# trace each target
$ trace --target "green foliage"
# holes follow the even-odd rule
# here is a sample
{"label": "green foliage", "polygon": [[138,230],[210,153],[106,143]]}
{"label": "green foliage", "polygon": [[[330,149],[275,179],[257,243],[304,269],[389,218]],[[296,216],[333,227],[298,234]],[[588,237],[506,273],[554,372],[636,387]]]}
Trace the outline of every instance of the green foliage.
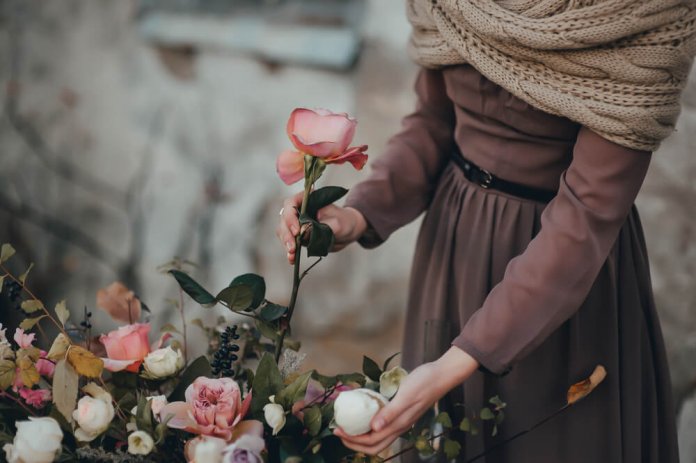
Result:
{"label": "green foliage", "polygon": [[270,303],[261,308],[259,315],[262,319],[269,322],[274,321],[280,318],[287,313],[288,309],[287,307],[272,303]]}
{"label": "green foliage", "polygon": [[14,248],[8,243],[6,243],[1,245],[0,252],[0,263],[3,263],[10,259],[15,253],[16,252]]}
{"label": "green foliage", "polygon": [[30,314],[40,310],[44,309],[43,303],[40,301],[35,299],[33,300],[26,300],[21,303],[21,308],[25,313]]}
{"label": "green foliage", "polygon": [[253,416],[263,420],[263,408],[269,401],[269,397],[278,393],[283,387],[282,377],[272,354],[266,353],[261,359],[257,368],[253,383],[253,394],[251,408]]}
{"label": "green foliage", "polygon": [[193,361],[181,374],[179,383],[169,396],[168,399],[169,402],[176,401],[181,401],[185,400],[185,391],[188,386],[193,383],[194,380],[200,376],[211,377],[211,368],[208,359],[204,356],[200,356]]}
{"label": "green foliage", "polygon": [[73,422],[72,413],[76,409],[77,402],[79,375],[65,358],[58,361],[55,368],[52,387],[53,402],[58,410],[69,423]]}
{"label": "green foliage", "polygon": [[136,424],[138,429],[146,432],[152,436],[153,434],[152,407],[152,402],[146,398],[146,394],[142,394],[139,399],[137,408],[136,413]]}
{"label": "green foliage", "polygon": [[397,352],[386,359],[383,365],[382,370],[385,371],[389,368],[389,365],[394,358],[400,354],[400,352]]}
{"label": "green foliage", "polygon": [[379,382],[382,371],[376,362],[370,358],[364,355],[363,360],[363,373],[373,381]]}
{"label": "green foliage", "polygon": [[66,306],[66,301],[64,300],[55,305],[54,310],[60,322],[64,326],[66,322],[69,318],[70,314]]}
{"label": "green foliage", "polygon": [[14,361],[10,360],[0,360],[0,391],[3,391],[13,384],[15,378],[16,370],[16,366]]}
{"label": "green foliage", "polygon": [[196,302],[205,307],[212,307],[217,301],[215,297],[211,294],[191,277],[187,274],[179,270],[170,270],[169,273],[175,278],[181,289],[189,295]]}
{"label": "green foliage", "polygon": [[237,277],[230,283],[229,287],[241,286],[245,286],[249,288],[252,294],[252,299],[248,308],[254,309],[258,308],[264,300],[266,291],[266,286],[264,278],[258,275],[250,273],[246,273]]}
{"label": "green foliage", "polygon": [[320,433],[322,426],[322,410],[318,405],[314,405],[304,411],[304,416],[303,423],[305,427],[311,436],[316,436]]}
{"label": "green foliage", "polygon": [[444,451],[445,455],[448,460],[452,460],[456,458],[459,454],[461,450],[461,445],[457,441],[450,439],[445,439],[444,446]]}
{"label": "green foliage", "polygon": [[286,410],[290,410],[293,404],[304,398],[309,380],[312,374],[312,370],[301,375],[290,384],[278,392],[275,397],[275,403],[280,404]]}
{"label": "green foliage", "polygon": [[337,201],[347,194],[348,190],[344,188],[335,186],[327,186],[315,190],[310,194],[307,205],[306,214],[311,218],[316,219],[318,211],[322,208]]}
{"label": "green foliage", "polygon": [[311,229],[308,242],[305,245],[307,249],[307,257],[322,257],[327,256],[333,245],[334,239],[333,232],[328,225],[321,223],[305,214],[304,214],[299,217],[300,226],[309,225]]}

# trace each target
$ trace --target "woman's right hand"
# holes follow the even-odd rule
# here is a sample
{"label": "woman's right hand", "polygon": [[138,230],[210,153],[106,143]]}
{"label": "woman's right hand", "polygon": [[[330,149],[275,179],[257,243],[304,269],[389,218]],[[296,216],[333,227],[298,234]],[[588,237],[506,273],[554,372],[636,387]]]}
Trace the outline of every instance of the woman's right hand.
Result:
{"label": "woman's right hand", "polygon": [[[363,215],[354,208],[329,205],[318,211],[317,217],[319,221],[329,226],[333,231],[335,240],[332,251],[337,251],[360,238],[367,229],[367,223]],[[298,211],[301,207],[303,191],[285,200],[279,224],[276,230],[276,235],[286,250],[289,263],[294,264],[296,252],[296,245],[295,238],[300,231],[300,226],[298,218]]]}

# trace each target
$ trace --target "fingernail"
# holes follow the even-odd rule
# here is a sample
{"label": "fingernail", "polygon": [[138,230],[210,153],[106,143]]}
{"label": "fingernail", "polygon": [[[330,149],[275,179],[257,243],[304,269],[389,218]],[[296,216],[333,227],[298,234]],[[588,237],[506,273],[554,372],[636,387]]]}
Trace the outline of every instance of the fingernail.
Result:
{"label": "fingernail", "polygon": [[293,243],[289,241],[285,243],[287,250],[290,251],[293,249]]}

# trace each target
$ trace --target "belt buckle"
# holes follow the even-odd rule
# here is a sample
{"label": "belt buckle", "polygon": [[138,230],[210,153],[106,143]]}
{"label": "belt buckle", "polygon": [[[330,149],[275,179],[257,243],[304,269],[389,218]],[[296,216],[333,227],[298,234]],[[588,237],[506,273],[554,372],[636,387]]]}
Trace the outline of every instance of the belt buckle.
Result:
{"label": "belt buckle", "polygon": [[480,187],[485,188],[483,189],[488,189],[492,183],[493,179],[493,175],[488,171],[486,169],[480,168],[479,168],[482,175],[482,178],[480,178],[478,183]]}

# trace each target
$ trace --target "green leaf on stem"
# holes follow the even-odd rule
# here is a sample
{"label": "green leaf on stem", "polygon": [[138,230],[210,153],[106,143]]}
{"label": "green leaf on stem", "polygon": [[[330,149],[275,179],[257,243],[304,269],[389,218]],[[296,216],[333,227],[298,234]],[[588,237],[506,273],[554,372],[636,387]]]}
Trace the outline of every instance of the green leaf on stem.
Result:
{"label": "green leaf on stem", "polygon": [[368,377],[374,381],[379,382],[382,371],[374,360],[364,355],[363,360],[363,373]]}
{"label": "green leaf on stem", "polygon": [[77,402],[79,376],[72,366],[68,363],[66,359],[61,359],[56,365],[54,372],[52,393],[53,395],[53,402],[58,410],[69,423],[73,422],[72,412],[75,410]]}
{"label": "green leaf on stem", "polygon": [[25,285],[26,281],[27,278],[30,272],[33,268],[34,267],[34,263],[32,262],[27,269],[22,275],[20,275],[18,279],[22,285]]}
{"label": "green leaf on stem", "polygon": [[461,431],[466,432],[470,432],[471,430],[471,424],[470,419],[465,417],[461,422],[459,428]]}
{"label": "green leaf on stem", "polygon": [[46,315],[41,315],[41,316],[33,318],[27,318],[22,321],[18,327],[24,330],[27,331],[31,329],[42,319],[46,317]]}
{"label": "green leaf on stem", "polygon": [[385,371],[388,369],[389,365],[394,358],[400,354],[400,352],[397,352],[386,359],[386,361],[384,362],[382,370]]}
{"label": "green leaf on stem", "polygon": [[451,428],[452,426],[452,422],[450,417],[448,413],[446,412],[442,412],[436,417],[435,421],[443,426],[443,427],[447,428]]}
{"label": "green leaf on stem", "polygon": [[54,310],[60,322],[64,326],[66,322],[69,318],[70,314],[66,306],[66,301],[64,300],[57,303]]}
{"label": "green leaf on stem", "polygon": [[189,295],[196,302],[205,307],[213,307],[217,301],[215,297],[206,290],[203,287],[187,274],[178,270],[170,270],[169,273],[175,278],[181,289]]}
{"label": "green leaf on stem", "polygon": [[319,382],[322,386],[326,389],[330,388],[334,386],[338,383],[338,378],[334,376],[326,376],[314,371],[312,375],[312,378]]}
{"label": "green leaf on stem", "polygon": [[455,459],[459,454],[461,450],[461,445],[457,441],[449,439],[445,439],[444,446],[444,452],[446,457],[448,461]]}
{"label": "green leaf on stem", "polygon": [[26,300],[21,303],[21,308],[25,313],[30,314],[37,311],[42,310],[44,307],[42,302],[38,300],[34,299],[32,300]]}
{"label": "green leaf on stem", "polygon": [[506,403],[501,400],[499,396],[495,396],[489,399],[489,402],[498,410],[502,409],[506,407]]}
{"label": "green leaf on stem", "polygon": [[485,407],[481,409],[480,414],[480,418],[483,420],[491,420],[495,418],[495,417],[493,413],[488,407]]}
{"label": "green leaf on stem", "polygon": [[177,401],[181,401],[185,400],[185,390],[194,380],[200,376],[210,377],[212,375],[210,364],[205,356],[200,356],[193,361],[183,372],[180,376],[180,381],[176,387],[168,397],[168,402]]}
{"label": "green leaf on stem", "polygon": [[317,436],[321,430],[322,424],[322,413],[320,407],[316,405],[304,410],[304,416],[303,423],[305,427],[308,431],[311,436]]}
{"label": "green leaf on stem", "polygon": [[237,277],[228,285],[231,287],[238,285],[244,285],[249,287],[252,292],[252,300],[249,308],[254,309],[258,308],[264,300],[266,291],[266,286],[264,278],[258,275],[249,273]]}
{"label": "green leaf on stem", "polygon": [[282,405],[285,410],[290,410],[294,403],[304,398],[309,380],[312,374],[312,370],[298,377],[297,379],[277,393],[275,399],[275,403]]}
{"label": "green leaf on stem", "polygon": [[215,298],[219,301],[224,302],[229,309],[235,312],[245,311],[251,307],[254,297],[253,291],[251,287],[245,284],[235,284],[237,285],[227,287],[220,292]]}
{"label": "green leaf on stem", "polygon": [[279,334],[274,322],[266,322],[262,320],[258,319],[255,322],[257,328],[262,335],[275,343],[278,341]]}
{"label": "green leaf on stem", "polygon": [[364,374],[358,373],[351,373],[349,374],[345,374],[337,375],[337,380],[343,384],[348,385],[352,383],[356,383],[362,387],[366,384],[366,378]]}
{"label": "green leaf on stem", "polygon": [[277,365],[272,354],[265,353],[260,361],[255,374],[252,388],[253,392],[251,409],[255,417],[263,419],[263,407],[269,403],[269,397],[278,393],[283,387],[283,380]]}
{"label": "green leaf on stem", "polygon": [[347,194],[348,190],[344,188],[336,186],[327,186],[318,189],[312,192],[309,197],[307,205],[306,214],[316,220],[318,211],[324,207],[333,203]]}
{"label": "green leaf on stem", "polygon": [[16,365],[14,361],[10,360],[0,360],[0,391],[4,391],[13,384],[15,378],[16,372]]}
{"label": "green leaf on stem", "polygon": [[148,400],[145,394],[142,394],[139,399],[137,408],[136,413],[136,423],[138,430],[146,431],[148,434],[153,435],[152,410],[152,401]]}
{"label": "green leaf on stem", "polygon": [[0,263],[4,263],[5,262],[9,259],[15,254],[15,250],[11,244],[7,243],[3,243],[0,249]]}
{"label": "green leaf on stem", "polygon": [[260,310],[259,315],[263,320],[268,321],[274,321],[280,318],[287,313],[288,309],[287,307],[272,303],[269,303]]}

